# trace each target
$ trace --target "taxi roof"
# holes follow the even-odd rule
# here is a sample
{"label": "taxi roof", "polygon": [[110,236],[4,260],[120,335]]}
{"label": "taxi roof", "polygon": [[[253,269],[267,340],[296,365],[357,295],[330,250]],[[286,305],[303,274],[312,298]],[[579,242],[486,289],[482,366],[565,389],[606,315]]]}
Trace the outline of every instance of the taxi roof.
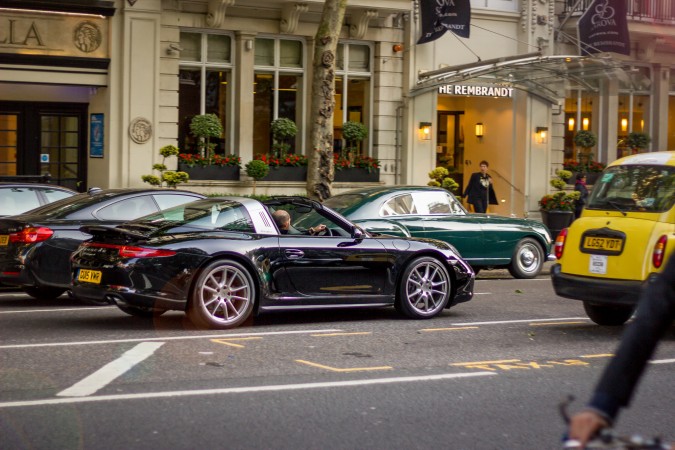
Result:
{"label": "taxi roof", "polygon": [[675,166],[675,151],[661,151],[659,152],[641,153],[621,158],[609,164],[609,166],[628,165],[662,165]]}

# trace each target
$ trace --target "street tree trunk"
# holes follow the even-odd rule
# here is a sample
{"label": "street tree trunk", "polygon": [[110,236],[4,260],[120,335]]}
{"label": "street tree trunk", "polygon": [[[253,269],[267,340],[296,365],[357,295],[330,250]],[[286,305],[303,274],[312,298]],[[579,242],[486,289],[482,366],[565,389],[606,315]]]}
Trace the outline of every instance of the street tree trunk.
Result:
{"label": "street tree trunk", "polygon": [[312,149],[308,156],[307,190],[307,197],[321,201],[331,197],[331,186],[334,178],[333,155],[333,124],[335,81],[335,64],[337,44],[341,29],[348,0],[325,0],[322,16],[315,38],[315,45],[313,61],[313,75],[311,93],[311,134],[310,141]]}

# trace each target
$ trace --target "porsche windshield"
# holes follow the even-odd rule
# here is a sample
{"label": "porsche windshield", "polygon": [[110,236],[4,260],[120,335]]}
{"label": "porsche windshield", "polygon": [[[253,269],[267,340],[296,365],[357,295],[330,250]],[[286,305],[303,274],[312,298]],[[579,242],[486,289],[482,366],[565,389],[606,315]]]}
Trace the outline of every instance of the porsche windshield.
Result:
{"label": "porsche windshield", "polygon": [[658,165],[625,165],[607,168],[598,182],[594,185],[587,209],[614,210],[622,212],[663,212],[671,209],[675,201],[675,167]]}

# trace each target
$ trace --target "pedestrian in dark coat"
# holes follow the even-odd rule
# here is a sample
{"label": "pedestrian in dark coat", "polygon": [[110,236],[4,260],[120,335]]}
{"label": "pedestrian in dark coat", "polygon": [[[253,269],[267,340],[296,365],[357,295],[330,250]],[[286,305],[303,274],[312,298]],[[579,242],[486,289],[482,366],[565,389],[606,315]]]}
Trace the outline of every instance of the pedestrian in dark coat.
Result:
{"label": "pedestrian in dark coat", "polygon": [[468,201],[473,207],[475,213],[483,213],[487,212],[488,204],[498,204],[492,182],[492,178],[487,172],[489,165],[487,161],[484,160],[480,162],[480,172],[472,173],[463,197],[468,197]]}
{"label": "pedestrian in dark coat", "polygon": [[575,186],[574,190],[580,192],[580,197],[575,203],[575,219],[580,217],[583,209],[587,202],[589,192],[586,183],[586,173],[578,173],[576,177]]}

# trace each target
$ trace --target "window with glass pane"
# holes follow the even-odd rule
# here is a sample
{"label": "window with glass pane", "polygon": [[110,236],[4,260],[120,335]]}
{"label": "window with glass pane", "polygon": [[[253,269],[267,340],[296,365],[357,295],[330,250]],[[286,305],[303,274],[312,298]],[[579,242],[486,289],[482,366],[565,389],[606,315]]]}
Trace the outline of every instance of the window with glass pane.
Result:
{"label": "window with glass pane", "polygon": [[0,114],[0,175],[12,176],[17,174],[17,137],[18,133],[17,129],[18,123],[17,121],[18,117],[16,114]]}
{"label": "window with glass pane", "polygon": [[190,130],[190,124],[194,115],[207,114],[214,114],[218,116],[223,127],[223,136],[219,139],[210,139],[211,143],[216,144],[214,150],[215,154],[221,154],[233,152],[227,139],[228,133],[228,112],[230,107],[228,91],[231,86],[232,39],[230,35],[218,34],[206,34],[190,32],[182,32],[180,39],[182,50],[180,54],[181,62],[179,73],[179,138],[178,145],[181,153],[199,153],[199,141],[192,134]]}
{"label": "window with glass pane", "polygon": [[[370,58],[371,52],[370,47],[362,44],[340,43],[337,48],[336,65],[337,69],[335,98],[334,131],[334,151],[342,153],[346,149],[342,131],[344,122],[349,121],[362,123],[369,129],[371,110],[371,87]],[[357,153],[364,155],[369,155],[368,140],[356,144],[358,148]]]}
{"label": "window with glass pane", "polygon": [[298,132],[295,138],[290,139],[282,143],[288,145],[290,153],[301,153],[302,132],[300,130],[303,120],[304,77],[303,76],[303,42],[298,40],[263,38],[258,38],[255,42],[254,106],[254,124],[253,150],[256,155],[270,153],[274,147],[273,138],[271,134],[271,122],[278,118],[287,118],[295,122]]}

